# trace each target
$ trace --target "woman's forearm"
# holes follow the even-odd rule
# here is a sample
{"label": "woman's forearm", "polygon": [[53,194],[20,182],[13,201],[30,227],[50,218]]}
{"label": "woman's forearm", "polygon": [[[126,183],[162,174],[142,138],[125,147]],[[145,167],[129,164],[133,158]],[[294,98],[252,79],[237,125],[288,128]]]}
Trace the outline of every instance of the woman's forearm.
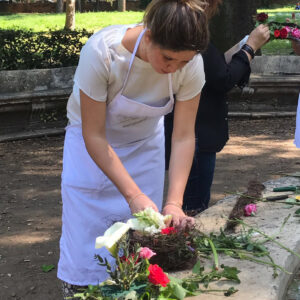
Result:
{"label": "woman's forearm", "polygon": [[169,175],[169,185],[167,198],[166,205],[171,203],[175,205],[182,206],[183,202],[183,196],[190,171],[193,159],[195,146],[195,138],[191,136],[191,137],[181,140],[172,140],[172,151],[170,160]]}
{"label": "woman's forearm", "polygon": [[190,171],[193,159],[195,147],[195,122],[196,114],[198,109],[200,94],[199,94],[192,99],[187,101],[178,101],[175,107],[171,149],[171,153],[169,169],[169,182],[168,193],[166,201],[166,205],[171,204],[181,207],[183,203],[183,196]]}

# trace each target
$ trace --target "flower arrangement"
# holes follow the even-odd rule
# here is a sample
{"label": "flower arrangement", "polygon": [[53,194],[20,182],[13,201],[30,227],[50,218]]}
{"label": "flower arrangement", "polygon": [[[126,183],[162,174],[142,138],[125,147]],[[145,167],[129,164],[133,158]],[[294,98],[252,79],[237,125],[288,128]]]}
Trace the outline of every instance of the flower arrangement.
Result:
{"label": "flower arrangement", "polygon": [[288,39],[293,40],[300,41],[300,27],[295,23],[288,22],[284,23],[281,22],[269,21],[269,17],[268,14],[262,12],[262,13],[257,14],[256,18],[257,24],[257,25],[261,24],[265,24],[269,26],[271,33],[271,39]]}
{"label": "flower arrangement", "polygon": [[[111,278],[97,286],[89,286],[84,292],[73,295],[79,299],[94,300],[122,299],[141,300],[163,299],[167,300],[178,299],[183,299],[188,296],[194,296],[200,293],[210,291],[207,289],[209,282],[222,279],[231,281],[240,282],[238,276],[239,271],[234,267],[221,266],[221,268],[214,268],[210,271],[205,271],[199,260],[193,267],[193,274],[187,278],[183,279],[174,278],[165,272],[164,268],[155,261],[155,258],[160,256],[165,259],[169,255],[173,248],[177,248],[176,257],[177,261],[171,262],[176,266],[181,261],[186,262],[187,253],[182,250],[188,251],[193,257],[197,257],[195,249],[190,246],[191,241],[194,237],[186,231],[180,232],[173,227],[167,227],[165,223],[171,217],[162,215],[149,208],[134,215],[135,219],[131,219],[126,223],[118,222],[114,224],[101,236],[96,239],[96,248],[106,247],[115,259],[115,265],[111,266],[106,258],[96,255],[95,258],[100,266],[104,267]],[[228,296],[238,291],[232,287],[225,290],[218,290]],[[152,239],[154,248],[144,245]],[[167,252],[160,253],[163,248],[167,249]],[[204,285],[204,289],[200,288],[199,283]]]}
{"label": "flower arrangement", "polygon": [[[245,223],[241,220],[234,220],[242,227],[242,231],[237,235],[230,235],[221,230],[219,234],[211,233],[207,235],[194,228],[180,232],[172,227],[167,227],[164,222],[170,216],[163,216],[151,209],[147,209],[135,215],[135,219],[131,219],[126,223],[117,222],[113,225],[100,237],[96,238],[96,247],[106,247],[115,259],[115,263],[112,267],[104,257],[94,255],[99,265],[105,268],[110,277],[109,279],[96,286],[91,285],[73,296],[83,300],[152,300],[157,299],[174,300],[209,292],[222,292],[226,297],[238,291],[233,287],[223,290],[210,290],[209,285],[211,281],[226,280],[237,283],[241,282],[238,276],[239,270],[235,267],[231,267],[220,264],[218,254],[222,253],[236,259],[241,259],[273,267],[273,277],[277,277],[280,271],[289,273],[284,267],[276,264],[265,244],[271,242],[290,253],[300,258],[299,254],[281,244],[276,238],[267,235],[260,230]],[[193,267],[191,275],[182,279],[170,276],[162,266],[155,262],[155,258],[160,256],[161,248],[154,249],[144,245],[145,238],[140,238],[141,244],[136,241],[132,242],[132,232],[138,233],[142,237],[152,237],[154,247],[166,238],[169,242],[174,239],[178,241],[179,237],[185,242],[179,247],[186,247],[197,254],[197,261]],[[211,270],[205,270],[200,261],[206,258],[213,258],[214,263]],[[185,260],[179,253],[178,261]],[[162,257],[171,256],[164,253]],[[173,248],[177,244],[173,243]]]}

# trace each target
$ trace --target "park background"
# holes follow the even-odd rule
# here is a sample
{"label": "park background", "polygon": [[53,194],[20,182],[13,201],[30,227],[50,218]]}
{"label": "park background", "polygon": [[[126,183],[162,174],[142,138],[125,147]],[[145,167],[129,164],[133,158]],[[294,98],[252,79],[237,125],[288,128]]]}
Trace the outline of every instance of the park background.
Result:
{"label": "park background", "polygon": [[[55,136],[46,136],[8,141],[0,143],[0,295],[0,299],[60,299],[60,286],[56,276],[56,266],[59,254],[59,243],[61,220],[60,178],[63,146],[63,134]],[[89,34],[111,24],[122,24],[139,22],[142,18],[144,2],[126,1],[126,12],[124,2],[114,1],[110,3],[103,1],[90,2],[86,1],[77,2],[77,10],[75,14],[75,28],[64,30],[66,23],[65,4],[62,12],[56,14],[57,2],[22,2],[0,1],[0,43],[4,41],[3,37],[9,35],[12,41],[19,39],[20,43],[11,43],[8,51],[7,42],[0,47],[0,56],[1,70],[6,70],[3,55],[9,52],[11,56],[10,64],[7,70],[30,69],[23,61],[32,62],[32,57],[26,60],[25,53],[33,52],[37,63],[43,62],[36,47],[35,38],[59,36],[59,42],[66,36],[71,38],[66,41],[67,46],[65,52],[76,40],[76,51],[71,51],[77,55],[68,61],[70,67],[75,65],[81,48]],[[299,152],[292,143],[295,127],[295,116],[285,118],[255,119],[230,119],[230,142],[218,156],[215,176],[212,191],[212,204],[229,194],[245,190],[249,180],[254,178],[262,182],[299,170],[300,161]],[[227,49],[252,29],[254,25],[253,17],[257,10],[277,15],[280,20],[290,17],[296,3],[292,1],[279,1],[227,0],[221,9],[212,26],[212,35],[221,49]],[[277,44],[268,45],[262,49],[262,55],[292,55],[292,49],[289,41],[277,41]],[[51,123],[56,117],[40,114],[41,123]],[[54,52],[48,47],[48,52],[43,54],[46,57]],[[82,12],[87,5],[89,12]],[[50,67],[42,63],[41,68]],[[82,32],[88,32],[84,37]],[[31,68],[37,68],[34,63]],[[53,47],[58,44],[47,45]]]}

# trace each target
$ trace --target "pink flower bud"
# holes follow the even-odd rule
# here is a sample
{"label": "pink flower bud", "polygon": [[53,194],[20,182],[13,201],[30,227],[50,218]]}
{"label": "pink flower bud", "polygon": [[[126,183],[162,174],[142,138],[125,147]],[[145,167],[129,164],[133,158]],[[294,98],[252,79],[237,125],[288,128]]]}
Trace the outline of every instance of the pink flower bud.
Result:
{"label": "pink flower bud", "polygon": [[249,204],[245,206],[244,209],[244,215],[247,216],[253,216],[255,215],[257,211],[257,207],[256,204]]}
{"label": "pink flower bud", "polygon": [[296,28],[292,30],[292,36],[296,38],[300,39],[300,29]]}
{"label": "pink flower bud", "polygon": [[150,259],[152,256],[156,255],[156,253],[152,251],[152,250],[147,247],[143,247],[142,249],[141,247],[139,254],[140,258],[146,259]]}

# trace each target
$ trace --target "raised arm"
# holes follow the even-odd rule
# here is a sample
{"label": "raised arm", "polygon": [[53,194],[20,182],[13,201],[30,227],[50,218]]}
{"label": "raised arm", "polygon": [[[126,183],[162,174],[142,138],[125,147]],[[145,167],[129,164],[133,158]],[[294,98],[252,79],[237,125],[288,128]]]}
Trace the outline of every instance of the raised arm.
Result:
{"label": "raised arm", "polygon": [[166,202],[163,211],[164,214],[173,214],[173,225],[177,227],[185,227],[185,225],[193,223],[193,218],[187,218],[182,209],[184,191],[190,171],[194,154],[195,146],[195,131],[194,133],[196,115],[199,103],[200,96],[199,94],[191,100],[185,101],[177,101],[174,113],[174,123],[173,127],[171,153],[169,171],[169,184]]}
{"label": "raised arm", "polygon": [[[236,85],[242,86],[246,84],[249,79],[251,70],[250,67],[250,62],[252,58],[250,54],[244,50],[240,50],[235,53],[238,48],[237,45],[227,51],[230,53],[221,54],[211,43],[207,50],[203,55],[206,80],[206,86],[218,92],[225,93],[229,91]],[[261,24],[251,32],[246,43],[256,51],[262,47],[270,39],[270,34],[268,26]],[[227,60],[226,63],[225,56]]]}
{"label": "raised arm", "polygon": [[140,189],[133,180],[125,168],[117,155],[106,139],[105,130],[106,106],[106,102],[99,102],[94,100],[81,91],[80,92],[82,125],[82,132],[87,150],[93,160],[106,175],[115,185],[128,203],[133,214],[148,207],[152,207],[154,210],[158,211],[156,206]]}

